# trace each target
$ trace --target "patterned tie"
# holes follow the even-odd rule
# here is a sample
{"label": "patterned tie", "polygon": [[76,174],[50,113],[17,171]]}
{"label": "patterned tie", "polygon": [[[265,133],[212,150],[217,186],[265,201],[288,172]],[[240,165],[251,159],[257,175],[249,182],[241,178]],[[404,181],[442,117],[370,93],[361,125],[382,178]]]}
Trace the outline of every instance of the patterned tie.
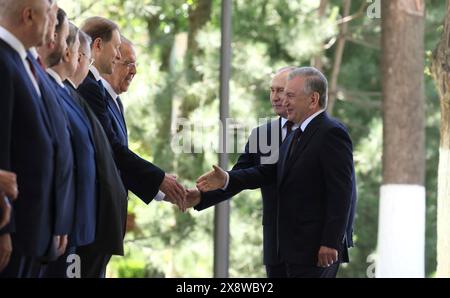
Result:
{"label": "patterned tie", "polygon": [[292,128],[294,124],[293,122],[288,120],[285,124],[285,126],[287,130],[286,138],[288,136],[290,136],[288,135],[292,132]]}

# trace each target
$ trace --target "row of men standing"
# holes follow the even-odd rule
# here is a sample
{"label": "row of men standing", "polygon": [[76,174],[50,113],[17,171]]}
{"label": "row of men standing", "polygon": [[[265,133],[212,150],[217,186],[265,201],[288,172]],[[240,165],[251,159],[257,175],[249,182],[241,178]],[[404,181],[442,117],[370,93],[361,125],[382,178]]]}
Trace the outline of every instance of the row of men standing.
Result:
{"label": "row of men standing", "polygon": [[116,24],[104,18],[94,17],[87,19],[80,30],[68,21],[67,14],[52,0],[4,0],[0,6],[0,126],[0,169],[17,174],[18,199],[11,203],[13,211],[8,223],[0,231],[0,277],[65,277],[70,275],[68,261],[74,253],[80,257],[80,277],[104,277],[106,266],[112,255],[123,255],[123,238],[125,233],[127,210],[127,190],[131,191],[148,204],[155,198],[183,205],[187,193],[173,176],[135,154],[128,147],[126,124],[123,115],[123,106],[118,95],[127,89],[136,72],[136,59],[131,42],[122,37]]}

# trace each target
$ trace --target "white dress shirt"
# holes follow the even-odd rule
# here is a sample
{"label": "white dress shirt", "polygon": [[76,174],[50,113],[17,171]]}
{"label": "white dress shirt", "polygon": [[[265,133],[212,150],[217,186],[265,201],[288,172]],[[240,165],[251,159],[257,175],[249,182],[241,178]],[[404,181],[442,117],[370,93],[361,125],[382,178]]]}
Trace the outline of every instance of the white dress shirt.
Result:
{"label": "white dress shirt", "polygon": [[38,83],[32,71],[29,63],[27,59],[27,52],[24,46],[21,41],[17,39],[14,35],[5,28],[1,26],[0,27],[0,38],[4,41],[16,51],[19,55],[25,68],[30,79],[38,95],[41,96],[41,94]]}
{"label": "white dress shirt", "polygon": [[59,74],[50,68],[49,68],[45,70],[47,71],[47,73],[52,77],[61,88],[65,89],[65,85],[63,84],[62,79]]}
{"label": "white dress shirt", "polygon": [[118,109],[121,114],[122,112],[118,103],[117,99],[119,96],[114,90],[109,82],[103,78],[101,78],[102,83],[107,91],[109,93]]}

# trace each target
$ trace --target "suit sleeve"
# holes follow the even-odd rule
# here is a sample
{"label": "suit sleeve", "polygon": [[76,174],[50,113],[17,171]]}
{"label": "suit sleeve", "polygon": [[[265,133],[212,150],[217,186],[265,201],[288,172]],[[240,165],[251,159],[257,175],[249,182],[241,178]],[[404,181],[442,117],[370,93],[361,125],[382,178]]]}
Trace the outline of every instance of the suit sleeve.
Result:
{"label": "suit sleeve", "polygon": [[345,235],[351,206],[353,187],[353,164],[352,143],[348,134],[343,128],[336,127],[329,130],[324,137],[324,142],[321,149],[320,158],[321,167],[324,174],[324,182],[326,194],[326,219],[323,231],[321,245],[337,249],[340,248]]}
{"label": "suit sleeve", "polygon": [[[0,88],[0,160],[0,169],[10,170],[10,153],[11,135],[12,123],[14,100],[14,90],[13,86],[12,77],[7,68],[1,61],[0,64],[0,73],[2,84],[2,88]],[[10,223],[1,229],[0,230],[0,235],[14,232],[14,219],[12,215],[11,217]]]}
{"label": "suit sleeve", "polygon": [[147,204],[151,202],[158,192],[165,175],[164,171],[151,163],[143,159],[133,152],[126,146],[122,145],[118,137],[112,128],[112,124],[107,109],[107,103],[98,86],[93,82],[89,82],[85,81],[78,89],[96,115],[102,125],[114,152],[115,160],[124,180],[125,187],[135,194],[143,201]]}
{"label": "suit sleeve", "polygon": [[[228,191],[218,190],[202,193],[201,194],[201,200],[199,204],[194,207],[195,210],[200,211],[213,206],[231,198],[234,194]],[[257,153],[250,153],[249,146],[249,140],[245,146],[245,150],[239,157],[237,163],[233,166],[232,170],[236,170],[248,168],[252,167],[257,165]],[[256,130],[253,130],[250,138],[251,138],[256,136]]]}

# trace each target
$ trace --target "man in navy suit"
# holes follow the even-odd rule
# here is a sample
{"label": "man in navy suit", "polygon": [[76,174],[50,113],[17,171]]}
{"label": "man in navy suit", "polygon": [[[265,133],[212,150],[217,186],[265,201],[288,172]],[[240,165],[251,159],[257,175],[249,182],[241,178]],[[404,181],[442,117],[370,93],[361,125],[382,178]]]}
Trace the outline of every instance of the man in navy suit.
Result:
{"label": "man in navy suit", "polygon": [[0,81],[2,85],[0,89],[0,146],[0,168],[17,173],[20,192],[18,199],[13,205],[14,214],[10,224],[0,231],[0,254],[5,258],[4,250],[12,245],[12,252],[9,263],[0,276],[5,277],[36,277],[33,265],[36,259],[45,256],[51,246],[56,224],[56,219],[53,190],[54,174],[54,162],[55,156],[52,129],[46,108],[42,100],[42,95],[34,67],[27,55],[27,49],[42,45],[45,41],[50,5],[49,0],[2,0],[0,7]]}
{"label": "man in navy suit", "polygon": [[[35,265],[41,276],[43,267],[48,263],[54,261],[65,252],[68,241],[68,235],[72,229],[74,216],[75,200],[74,161],[71,140],[71,133],[68,119],[62,105],[62,100],[57,93],[51,81],[46,72],[46,65],[41,61],[47,61],[49,56],[54,54],[50,51],[45,51],[47,56],[39,56],[40,49],[47,46],[50,41],[46,39],[46,44],[29,51],[28,57],[32,63],[39,81],[39,87],[42,93],[42,99],[47,110],[52,128],[52,134],[56,153],[55,162],[54,194],[55,222],[53,245],[46,256]],[[60,47],[67,48],[66,40],[69,28],[67,16],[63,10],[58,9],[57,14],[57,21],[55,29],[56,40],[61,44],[53,47],[54,51],[58,51]],[[55,61],[60,61],[63,56],[59,56]]]}
{"label": "man in navy suit", "polygon": [[[279,147],[289,134],[298,127],[287,119],[287,112],[282,103],[282,97],[289,72],[296,68],[292,67],[286,67],[277,71],[271,82],[270,91],[270,100],[274,111],[279,117],[258,127],[253,130],[245,147],[245,152],[240,155],[237,163],[233,166],[232,170],[248,168],[263,164],[277,162]],[[268,278],[285,277],[285,271],[276,254],[276,219],[277,197],[276,182],[269,185],[261,187],[261,191],[263,204],[263,258],[266,270]],[[193,189],[189,191],[189,202],[195,196],[199,202],[195,206],[196,211],[200,211],[215,205],[231,197],[227,192],[220,190],[205,193],[201,193],[201,199],[199,190]]]}
{"label": "man in navy suit", "polygon": [[121,135],[118,134],[116,116],[111,111],[111,102],[106,90],[102,82],[102,76],[112,74],[114,70],[116,62],[121,59],[119,48],[121,44],[121,38],[119,30],[116,24],[106,19],[99,17],[94,17],[86,20],[81,29],[89,35],[92,39],[91,49],[95,62],[85,80],[79,87],[79,92],[88,103],[97,116],[103,127],[107,135],[114,153],[116,163],[121,173],[125,187],[130,190],[146,203],[150,203],[155,197],[160,190],[170,198],[178,202],[179,205],[184,205],[186,193],[185,189],[178,183],[173,175],[166,174],[160,169],[151,163],[141,158],[129,149],[125,137],[126,131],[121,131]]}
{"label": "man in navy suit", "polygon": [[216,166],[212,172],[204,175],[198,179],[197,186],[202,192],[221,188],[233,194],[238,193],[244,189],[254,189],[277,181],[277,254],[284,266],[287,277],[312,277],[323,278],[336,276],[340,263],[348,260],[346,233],[352,208],[354,175],[352,144],[346,128],[339,122],[328,117],[326,113],[328,83],[324,75],[313,67],[303,67],[290,72],[285,89],[284,102],[289,120],[299,125],[298,129],[287,138],[280,148],[279,160],[276,164],[267,164],[254,167],[226,172]]}
{"label": "man in navy suit", "polygon": [[[76,247],[87,245],[93,242],[95,238],[96,227],[97,201],[96,169],[95,152],[92,129],[88,118],[79,103],[73,98],[68,89],[63,82],[77,70],[79,57],[79,48],[78,29],[74,24],[69,24],[69,33],[66,39],[67,47],[59,64],[47,69],[51,81],[69,121],[71,130],[71,137],[75,163],[75,218],[73,228],[69,236],[68,248],[65,254],[56,261],[47,265],[45,277],[66,277],[67,269],[68,268],[67,257],[76,252]],[[89,266],[89,264],[83,264],[83,266]]]}
{"label": "man in navy suit", "polygon": [[77,91],[77,88],[85,78],[89,71],[89,67],[93,60],[90,48],[91,38],[82,31],[79,31],[80,45],[79,53],[80,55],[79,64],[75,72],[65,83],[73,98],[82,108],[90,122],[92,129],[93,142],[95,147],[95,153],[97,185],[97,210],[95,226],[95,238],[94,242],[86,246],[77,247],[76,253],[80,256],[81,266],[80,278],[96,278],[105,276],[106,267],[112,255],[124,255],[123,241],[126,227],[127,211],[128,200],[127,199],[127,192],[124,187],[118,170],[115,163],[113,153],[108,139],[100,123],[94,113],[86,102]]}

